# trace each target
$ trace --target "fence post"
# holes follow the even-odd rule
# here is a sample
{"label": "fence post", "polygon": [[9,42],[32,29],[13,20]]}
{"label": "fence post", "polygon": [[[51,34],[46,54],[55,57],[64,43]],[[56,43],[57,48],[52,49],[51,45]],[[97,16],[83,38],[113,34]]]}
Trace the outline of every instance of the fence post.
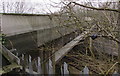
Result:
{"label": "fence post", "polygon": [[40,56],[39,58],[38,56],[38,61],[37,72],[40,74],[42,74],[41,62]]}
{"label": "fence post", "polygon": [[31,56],[29,54],[29,73],[32,74],[33,74],[32,62],[31,61]]}
{"label": "fence post", "polygon": [[85,66],[85,69],[84,67],[83,72],[84,76],[89,76],[89,70],[87,66]]}
{"label": "fence post", "polygon": [[116,71],[111,75],[114,76],[119,76],[119,75]]}
{"label": "fence post", "polygon": [[47,71],[49,76],[51,75],[49,74],[53,74],[53,69],[52,62],[49,58],[49,61],[47,65]]}
{"label": "fence post", "polygon": [[64,73],[63,71],[64,75],[66,74],[69,74],[68,67],[68,65],[65,61],[64,63]]}
{"label": "fence post", "polygon": [[21,63],[23,67],[24,68],[22,68],[24,72],[25,70],[25,65],[24,54],[22,54],[21,61]]}

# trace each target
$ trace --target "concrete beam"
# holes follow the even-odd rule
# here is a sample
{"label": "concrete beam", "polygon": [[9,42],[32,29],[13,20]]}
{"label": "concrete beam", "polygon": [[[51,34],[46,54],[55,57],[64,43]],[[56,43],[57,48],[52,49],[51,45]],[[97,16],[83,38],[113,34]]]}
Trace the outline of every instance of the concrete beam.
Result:
{"label": "concrete beam", "polygon": [[20,64],[20,59],[12,53],[4,46],[1,44],[0,45],[1,48],[0,49],[2,49],[2,51],[0,51],[2,54],[6,56],[11,63],[16,62],[14,63]]}
{"label": "concrete beam", "polygon": [[56,52],[55,53],[55,61],[56,63],[60,61],[73,47],[78,44],[80,40],[84,39],[86,36],[87,38],[87,36],[91,31],[94,27],[96,25],[93,25],[90,30],[85,31],[74,39],[70,42],[68,43],[59,50]]}

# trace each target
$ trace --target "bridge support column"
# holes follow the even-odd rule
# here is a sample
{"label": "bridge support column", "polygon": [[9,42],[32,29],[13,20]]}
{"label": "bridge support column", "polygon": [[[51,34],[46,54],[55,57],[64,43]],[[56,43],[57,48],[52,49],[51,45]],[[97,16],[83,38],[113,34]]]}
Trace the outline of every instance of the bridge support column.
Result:
{"label": "bridge support column", "polygon": [[46,57],[44,47],[42,47],[40,51],[41,64],[42,68],[41,66],[42,70],[42,74],[47,74],[47,68],[46,70],[47,66],[46,68],[47,61],[46,63]]}
{"label": "bridge support column", "polygon": [[93,38],[89,37],[89,49],[92,57],[95,58],[93,51],[92,44],[92,39]]}
{"label": "bridge support column", "polygon": [[[53,70],[54,75],[55,73],[55,67],[56,69],[55,64],[55,55],[52,56],[52,60]],[[53,47],[52,53],[52,55],[55,51]]]}

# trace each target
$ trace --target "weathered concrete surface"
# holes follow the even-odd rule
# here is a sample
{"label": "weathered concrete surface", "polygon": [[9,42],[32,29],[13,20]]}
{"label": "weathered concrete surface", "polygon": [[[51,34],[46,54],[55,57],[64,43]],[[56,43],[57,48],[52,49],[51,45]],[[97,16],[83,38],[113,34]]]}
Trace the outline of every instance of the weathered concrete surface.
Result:
{"label": "weathered concrete surface", "polygon": [[83,40],[86,36],[87,38],[87,35],[91,32],[95,25],[94,24],[91,28],[91,29],[85,31],[78,36],[74,39],[68,43],[59,50],[56,52],[55,53],[55,61],[56,63],[60,61],[72,48],[78,44],[80,40]]}
{"label": "weathered concrete surface", "polygon": [[37,41],[36,43],[37,39],[37,32],[35,31],[27,33],[11,36],[7,37],[6,38],[6,42],[5,46],[10,50],[11,49],[16,49],[17,51],[16,52],[20,54],[33,50],[37,49],[38,48],[37,45]]}
{"label": "weathered concrete surface", "polygon": [[[3,33],[7,35],[8,36],[20,34],[36,30],[45,29],[50,27],[50,25],[51,19],[50,21],[49,16],[45,15],[47,16],[28,16],[14,15],[2,15],[2,27]],[[52,26],[54,26],[53,24]]]}
{"label": "weathered concrete surface", "polygon": [[74,25],[69,25],[69,27],[64,26],[59,24],[59,21],[56,16],[53,16],[51,20],[50,15],[43,15],[35,16],[27,15],[29,16],[24,15],[26,16],[22,15],[11,15],[13,14],[5,15],[3,13],[2,18],[2,32],[8,36],[6,37],[15,36],[15,34],[17,38],[17,35],[28,33],[35,31],[37,31],[37,33],[33,35],[35,35],[35,37],[34,36],[30,36],[35,38],[36,38],[36,37],[37,35],[37,39],[36,40],[38,41],[36,41],[38,46],[39,46],[47,42],[55,39],[67,34],[69,34],[77,29],[75,27]]}
{"label": "weathered concrete surface", "polygon": [[38,31],[37,36],[37,41],[38,39],[37,43],[38,41],[38,46],[39,46],[47,42],[58,38],[71,33],[76,30],[73,25],[72,27],[71,25],[71,28],[69,27],[70,28],[62,26],[56,26],[58,27],[54,27],[50,29],[47,29]]}

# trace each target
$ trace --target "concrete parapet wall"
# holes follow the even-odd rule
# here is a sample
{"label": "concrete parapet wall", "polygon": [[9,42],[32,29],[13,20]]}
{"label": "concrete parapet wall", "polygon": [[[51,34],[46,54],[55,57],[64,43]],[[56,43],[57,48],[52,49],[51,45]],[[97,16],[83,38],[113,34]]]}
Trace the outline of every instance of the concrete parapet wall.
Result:
{"label": "concrete parapet wall", "polygon": [[3,33],[7,35],[8,36],[20,34],[36,30],[49,28],[55,25],[51,25],[51,19],[50,21],[49,16],[28,16],[14,15],[2,15],[2,27]]}

